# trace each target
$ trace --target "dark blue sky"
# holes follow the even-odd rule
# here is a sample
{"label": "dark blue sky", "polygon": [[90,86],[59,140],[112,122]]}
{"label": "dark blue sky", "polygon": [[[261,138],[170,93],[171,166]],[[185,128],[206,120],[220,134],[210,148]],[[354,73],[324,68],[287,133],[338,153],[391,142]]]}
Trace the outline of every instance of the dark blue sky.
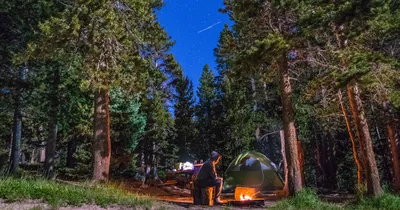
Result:
{"label": "dark blue sky", "polygon": [[186,75],[193,81],[194,89],[196,92],[198,85],[202,70],[205,64],[209,64],[215,70],[215,58],[213,55],[213,50],[216,46],[219,38],[219,35],[223,28],[224,24],[229,24],[230,22],[228,15],[218,12],[218,9],[223,8],[223,0],[165,0],[165,6],[158,13],[158,19],[161,24],[176,43],[172,50],[172,52],[177,60],[183,68]]}

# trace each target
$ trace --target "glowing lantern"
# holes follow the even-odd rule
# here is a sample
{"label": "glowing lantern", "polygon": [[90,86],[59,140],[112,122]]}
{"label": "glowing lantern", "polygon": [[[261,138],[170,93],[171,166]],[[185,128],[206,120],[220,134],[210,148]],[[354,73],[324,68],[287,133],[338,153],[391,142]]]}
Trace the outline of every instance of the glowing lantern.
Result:
{"label": "glowing lantern", "polygon": [[193,170],[194,169],[194,165],[192,163],[188,162],[187,162],[183,164],[183,170]]}

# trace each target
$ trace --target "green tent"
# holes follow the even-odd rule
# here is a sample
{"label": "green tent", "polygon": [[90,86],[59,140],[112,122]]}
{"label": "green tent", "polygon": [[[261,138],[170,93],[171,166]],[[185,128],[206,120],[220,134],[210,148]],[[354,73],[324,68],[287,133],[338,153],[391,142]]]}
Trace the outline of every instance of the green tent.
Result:
{"label": "green tent", "polygon": [[224,181],[223,190],[225,192],[233,192],[237,186],[247,187],[251,187],[256,188],[261,191],[274,190],[282,190],[284,186],[281,176],[277,173],[277,169],[274,163],[270,160],[264,155],[258,152],[246,152],[241,154],[236,158],[232,162],[229,166],[225,173],[225,177]]}

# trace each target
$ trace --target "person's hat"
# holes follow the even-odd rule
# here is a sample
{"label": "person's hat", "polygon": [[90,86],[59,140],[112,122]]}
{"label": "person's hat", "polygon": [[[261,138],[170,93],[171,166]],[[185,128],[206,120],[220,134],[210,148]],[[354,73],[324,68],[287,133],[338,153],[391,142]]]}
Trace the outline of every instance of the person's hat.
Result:
{"label": "person's hat", "polygon": [[218,158],[222,156],[218,153],[219,152],[213,151],[211,154],[211,159],[214,161],[218,159]]}

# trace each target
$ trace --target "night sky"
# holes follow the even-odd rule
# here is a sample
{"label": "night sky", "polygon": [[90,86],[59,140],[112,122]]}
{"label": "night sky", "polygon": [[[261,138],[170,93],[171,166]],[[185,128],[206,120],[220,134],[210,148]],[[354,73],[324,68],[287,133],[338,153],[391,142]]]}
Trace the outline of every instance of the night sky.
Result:
{"label": "night sky", "polygon": [[213,55],[213,50],[216,46],[219,38],[219,35],[223,28],[224,24],[231,24],[227,14],[223,14],[217,11],[223,7],[223,0],[165,0],[165,5],[158,13],[158,19],[161,24],[176,43],[172,50],[172,52],[177,60],[183,68],[186,76],[187,75],[193,82],[195,92],[199,84],[199,78],[205,64],[209,64],[215,71],[215,58]]}

